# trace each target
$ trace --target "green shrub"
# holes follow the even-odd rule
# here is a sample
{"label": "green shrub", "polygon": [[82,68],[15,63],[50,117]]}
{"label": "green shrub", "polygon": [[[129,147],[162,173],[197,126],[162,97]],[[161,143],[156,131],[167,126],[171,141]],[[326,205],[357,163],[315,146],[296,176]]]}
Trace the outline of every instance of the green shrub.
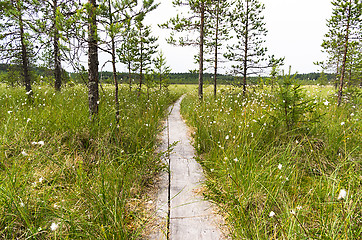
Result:
{"label": "green shrub", "polygon": [[311,99],[307,97],[305,91],[301,86],[295,79],[295,75],[291,76],[289,71],[289,75],[284,75],[278,83],[278,88],[273,99],[272,97],[270,103],[275,110],[270,115],[273,121],[273,125],[277,128],[282,128],[282,130],[291,131],[297,129],[307,129],[311,127],[311,125],[320,119],[320,116],[316,114],[316,108],[315,99]]}

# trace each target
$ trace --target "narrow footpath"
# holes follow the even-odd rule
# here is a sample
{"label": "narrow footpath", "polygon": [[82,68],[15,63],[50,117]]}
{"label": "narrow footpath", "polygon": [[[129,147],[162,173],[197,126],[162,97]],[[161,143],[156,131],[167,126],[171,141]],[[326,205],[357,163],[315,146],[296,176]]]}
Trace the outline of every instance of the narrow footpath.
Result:
{"label": "narrow footpath", "polygon": [[202,168],[194,159],[195,153],[190,141],[188,128],[182,119],[180,113],[180,109],[181,97],[170,109],[171,112],[166,122],[166,127],[163,133],[161,150],[164,151],[172,144],[176,144],[171,152],[164,157],[164,161],[170,166],[170,172],[164,173],[161,177],[160,186],[157,203],[157,213],[159,220],[155,234],[150,238],[154,240],[216,240],[223,239],[221,232],[218,228],[218,223],[217,216],[213,213],[211,204],[203,199],[201,195],[197,194],[202,186],[201,184],[204,179]]}

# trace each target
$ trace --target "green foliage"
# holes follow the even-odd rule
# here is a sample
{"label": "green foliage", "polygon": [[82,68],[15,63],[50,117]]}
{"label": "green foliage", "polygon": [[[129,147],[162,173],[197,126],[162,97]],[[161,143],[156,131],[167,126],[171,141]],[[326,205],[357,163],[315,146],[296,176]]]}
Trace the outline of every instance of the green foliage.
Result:
{"label": "green foliage", "polygon": [[289,71],[289,74],[282,77],[278,84],[278,89],[275,98],[271,98],[270,104],[275,110],[270,115],[273,121],[273,125],[276,129],[281,128],[284,130],[291,131],[297,129],[299,130],[304,129],[309,129],[310,126],[319,120],[319,116],[315,115],[315,110],[316,104],[314,103],[315,99],[308,99],[305,92],[297,82],[295,79],[295,75],[291,76]]}
{"label": "green foliage", "polygon": [[343,87],[347,82],[351,85],[357,85],[361,83],[360,78],[362,71],[361,65],[362,57],[361,53],[362,45],[360,40],[362,9],[362,2],[358,0],[332,0],[333,12],[331,17],[327,22],[328,31],[325,35],[322,45],[323,51],[328,54],[328,58],[325,62],[319,63],[324,70],[336,73],[337,78],[339,86],[339,94],[338,92],[339,104],[341,100]]}
{"label": "green foliage", "polygon": [[323,72],[322,72],[317,80],[318,84],[319,84],[323,86],[328,85],[328,80],[326,74]]}
{"label": "green foliage", "polygon": [[134,62],[134,66],[136,70],[136,71],[140,72],[148,70],[150,70],[152,62],[152,58],[155,53],[157,52],[158,44],[156,44],[158,37],[155,37],[151,35],[151,28],[150,26],[146,26],[143,22],[139,21],[140,22],[136,22],[136,31],[137,47],[138,45],[137,51]]}
{"label": "green foliage", "polygon": [[264,38],[267,33],[265,26],[264,18],[261,14],[266,7],[257,0],[245,1],[237,0],[233,6],[233,9],[229,16],[229,20],[231,23],[232,29],[238,42],[228,47],[229,52],[225,54],[225,57],[231,61],[235,62],[237,64],[232,66],[234,72],[238,75],[243,75],[244,78],[248,75],[257,73],[257,69],[261,62],[266,61],[265,55],[267,50],[263,45],[265,42]]}
{"label": "green foliage", "polygon": [[162,88],[163,87],[167,88],[168,87],[169,79],[169,75],[171,71],[171,69],[170,67],[166,65],[166,59],[163,54],[163,52],[159,52],[159,54],[154,60],[154,69],[153,73],[155,76],[155,80],[158,82],[160,91]]}
{"label": "green foliage", "polygon": [[117,49],[117,53],[119,60],[122,64],[126,65],[129,72],[132,72],[135,68],[134,66],[136,59],[138,48],[137,49],[138,43],[137,34],[136,30],[129,25],[123,30],[121,38],[122,40]]}
{"label": "green foliage", "polygon": [[23,79],[22,73],[19,68],[15,68],[13,65],[12,70],[4,72],[1,72],[0,78],[0,82],[3,83],[8,84],[6,85],[11,86],[13,87],[22,85]]}
{"label": "green foliage", "polygon": [[345,92],[345,97],[350,104],[353,104],[359,106],[362,104],[362,89],[358,87],[352,86],[351,86],[347,88]]}
{"label": "green foliage", "polygon": [[188,18],[190,17],[182,16],[178,14],[170,19],[166,23],[158,25],[162,28],[166,29],[170,29],[173,31],[167,40],[168,43],[174,45],[181,46],[198,45],[198,41],[191,37],[191,32],[198,32],[200,27],[200,18],[199,9],[197,9],[198,4],[202,1],[184,1],[178,0],[173,2],[174,7],[187,6],[193,14],[193,15],[198,17]]}
{"label": "green foliage", "polygon": [[145,80],[145,84],[147,88],[147,92],[149,92],[151,88],[153,88],[157,86],[157,82],[155,80],[155,75],[150,72],[146,72],[144,75]]}

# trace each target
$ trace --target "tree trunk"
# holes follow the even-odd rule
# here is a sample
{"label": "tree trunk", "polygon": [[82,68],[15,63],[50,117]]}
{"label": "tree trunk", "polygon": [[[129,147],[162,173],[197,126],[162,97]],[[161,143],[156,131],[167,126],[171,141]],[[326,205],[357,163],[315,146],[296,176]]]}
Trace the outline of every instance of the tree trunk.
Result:
{"label": "tree trunk", "polygon": [[[143,59],[142,55],[143,53],[142,48],[141,46],[141,50],[140,65],[140,72],[139,87],[139,94],[140,94],[142,86],[143,80]],[[142,42],[141,45],[143,45]]]}
{"label": "tree trunk", "polygon": [[143,78],[143,45],[142,30],[140,29],[141,42],[140,43],[140,75],[139,86],[139,90],[138,95],[140,95],[142,86]]}
{"label": "tree trunk", "polygon": [[129,89],[131,92],[132,88],[132,84],[131,71],[131,62],[128,62],[128,70],[129,84]]}
{"label": "tree trunk", "polygon": [[98,52],[97,33],[96,10],[96,0],[89,0],[90,6],[89,16],[88,43],[88,80],[89,78],[88,86],[89,90],[88,95],[89,106],[90,116],[91,119],[98,114],[99,92],[98,86],[99,82],[98,64]]}
{"label": "tree trunk", "polygon": [[28,98],[31,102],[33,93],[32,94],[31,81],[29,71],[29,65],[27,49],[26,40],[25,41],[24,25],[22,17],[21,8],[20,10],[19,0],[17,3],[17,9],[19,13],[18,19],[19,21],[21,48],[22,67],[23,71],[24,83],[26,91],[28,95]]}
{"label": "tree trunk", "polygon": [[54,76],[55,82],[54,86],[56,91],[60,91],[62,82],[61,75],[61,62],[60,58],[59,39],[59,32],[57,28],[57,15],[56,17],[57,12],[58,4],[57,0],[54,0],[53,3],[53,11],[54,23],[53,21],[54,27],[53,45],[54,51]]}
{"label": "tree trunk", "polygon": [[199,48],[200,52],[199,66],[199,78],[198,95],[200,100],[204,99],[203,98],[203,55],[204,37],[204,28],[205,12],[205,8],[203,0],[201,3],[201,9],[200,7],[201,14],[200,33],[200,37]]}
{"label": "tree trunk", "polygon": [[338,81],[339,67],[339,58],[337,62],[336,72],[336,76],[334,80],[334,87],[336,91],[338,87]]}
{"label": "tree trunk", "polygon": [[349,32],[351,13],[351,0],[349,1],[349,5],[347,19],[346,33],[345,40],[343,57],[341,73],[340,81],[339,85],[338,96],[338,106],[340,106],[342,99],[342,93],[343,89],[346,66],[347,55],[348,51],[349,44]]}
{"label": "tree trunk", "polygon": [[247,71],[248,49],[248,34],[249,16],[249,0],[247,0],[246,3],[247,3],[246,12],[247,12],[246,17],[245,34],[245,41],[244,52],[244,56],[243,65],[244,63],[243,70],[243,93],[244,97],[246,95]]}
{"label": "tree trunk", "polygon": [[112,37],[112,60],[113,76],[115,87],[115,100],[116,116],[116,120],[118,124],[119,118],[119,103],[118,92],[119,90],[117,78],[116,63],[115,43],[114,37]]}
{"label": "tree trunk", "polygon": [[162,88],[162,69],[160,69],[160,79],[159,77],[160,83],[160,91]]}
{"label": "tree trunk", "polygon": [[[112,54],[112,61],[113,77],[115,88],[115,101],[116,119],[117,124],[119,121],[119,107],[118,88],[117,74],[116,67],[116,54],[115,37],[113,31],[111,34],[111,44],[112,50],[111,48]],[[108,1],[109,7],[109,12],[110,24],[113,25],[113,20],[111,8],[111,4],[110,0]]]}
{"label": "tree trunk", "polygon": [[216,10],[216,24],[215,41],[215,45],[214,66],[214,96],[216,99],[217,91],[217,76],[218,58],[218,42],[219,20],[219,7],[220,0],[218,0]]}

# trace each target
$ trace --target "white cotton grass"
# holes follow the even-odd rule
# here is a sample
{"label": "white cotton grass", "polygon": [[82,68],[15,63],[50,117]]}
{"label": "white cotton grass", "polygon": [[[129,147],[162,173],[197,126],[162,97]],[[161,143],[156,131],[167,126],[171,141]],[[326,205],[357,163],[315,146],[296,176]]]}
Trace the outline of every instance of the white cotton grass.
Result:
{"label": "white cotton grass", "polygon": [[279,164],[278,167],[279,170],[283,169],[282,168],[282,164]]}
{"label": "white cotton grass", "polygon": [[24,152],[26,151],[24,150],[20,153],[24,156],[28,156],[28,153]]}
{"label": "white cotton grass", "polygon": [[33,145],[38,145],[43,146],[45,144],[44,141],[34,142],[36,141],[30,143]]}
{"label": "white cotton grass", "polygon": [[53,222],[50,227],[51,231],[55,231],[59,228],[59,224]]}
{"label": "white cotton grass", "polygon": [[274,211],[272,211],[269,213],[269,217],[274,217],[276,215]]}
{"label": "white cotton grass", "polygon": [[339,200],[345,199],[347,196],[347,191],[345,189],[341,189],[337,198]]}

